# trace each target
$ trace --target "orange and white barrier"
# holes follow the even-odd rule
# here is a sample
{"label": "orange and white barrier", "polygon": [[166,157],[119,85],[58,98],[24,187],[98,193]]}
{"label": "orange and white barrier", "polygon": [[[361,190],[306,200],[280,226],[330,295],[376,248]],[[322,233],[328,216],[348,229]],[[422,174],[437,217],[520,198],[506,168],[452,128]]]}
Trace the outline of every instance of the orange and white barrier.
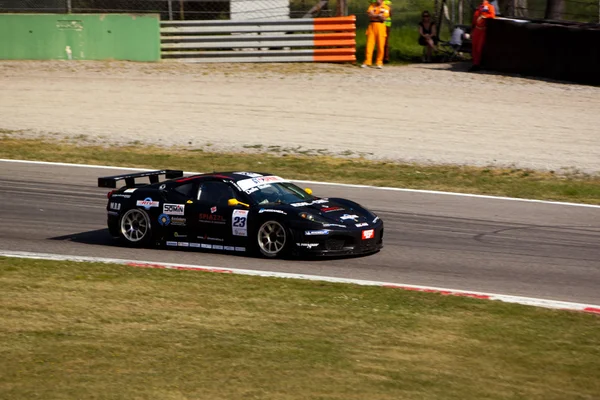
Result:
{"label": "orange and white barrier", "polygon": [[229,20],[205,21],[161,21],[161,53],[163,59],[193,62],[350,62],[356,61],[356,16],[309,19],[291,19],[276,21],[270,20],[260,21],[256,20],[234,21]]}

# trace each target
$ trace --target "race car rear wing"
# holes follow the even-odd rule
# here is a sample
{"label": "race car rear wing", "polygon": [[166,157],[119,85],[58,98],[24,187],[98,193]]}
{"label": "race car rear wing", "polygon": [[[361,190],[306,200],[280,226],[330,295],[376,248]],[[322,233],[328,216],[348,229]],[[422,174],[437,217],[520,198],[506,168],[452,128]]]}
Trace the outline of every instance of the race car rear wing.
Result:
{"label": "race car rear wing", "polygon": [[131,187],[135,187],[135,179],[140,178],[148,177],[150,181],[150,184],[159,183],[159,175],[165,175],[165,179],[175,179],[183,176],[183,171],[179,170],[159,170],[155,171],[152,171],[137,173],[104,177],[98,177],[98,187],[113,188],[117,188],[117,182],[121,180],[125,180],[125,187],[129,188]]}

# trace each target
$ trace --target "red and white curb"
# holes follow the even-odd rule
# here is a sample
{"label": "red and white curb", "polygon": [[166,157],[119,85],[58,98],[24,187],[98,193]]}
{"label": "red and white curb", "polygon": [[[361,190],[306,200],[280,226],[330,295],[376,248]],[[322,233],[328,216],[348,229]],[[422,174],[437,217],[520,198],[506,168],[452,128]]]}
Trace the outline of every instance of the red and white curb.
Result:
{"label": "red and white curb", "polygon": [[495,300],[510,303],[547,308],[587,312],[600,315],[600,305],[594,305],[515,296],[432,287],[393,283],[322,276],[266,271],[194,265],[120,259],[39,253],[0,250],[0,256],[28,259],[38,259],[60,261],[87,262],[94,262],[126,265],[132,267],[162,269],[187,270],[220,273],[267,277],[286,278],[328,282],[353,284],[367,286],[377,286],[381,287],[464,297],[486,300]]}

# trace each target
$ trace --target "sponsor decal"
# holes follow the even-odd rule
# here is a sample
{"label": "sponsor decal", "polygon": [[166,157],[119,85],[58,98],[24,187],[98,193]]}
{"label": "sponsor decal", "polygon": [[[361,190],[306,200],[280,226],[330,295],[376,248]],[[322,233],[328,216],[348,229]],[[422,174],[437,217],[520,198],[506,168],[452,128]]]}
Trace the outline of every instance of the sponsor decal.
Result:
{"label": "sponsor decal", "polygon": [[305,202],[291,203],[290,205],[294,207],[300,207],[313,205],[318,204],[322,204],[327,203],[330,201],[327,199],[318,199],[311,202]]}
{"label": "sponsor decal", "polygon": [[208,249],[212,249],[212,245],[210,244],[206,244],[202,243],[200,246],[201,248]]}
{"label": "sponsor decal", "polygon": [[183,234],[178,234],[180,233],[176,232],[174,233],[174,237],[179,238],[187,238],[187,235]]}
{"label": "sponsor decal", "polygon": [[132,196],[128,194],[124,194],[118,193],[117,194],[113,194],[112,193],[111,198],[116,197],[125,198],[129,198]]}
{"label": "sponsor decal", "polygon": [[252,188],[265,184],[279,182],[289,182],[289,181],[277,176],[262,176],[258,177],[245,179],[238,181],[237,184],[241,190],[246,191]]}
{"label": "sponsor decal", "polygon": [[146,210],[150,210],[150,208],[155,207],[159,207],[159,204],[161,204],[157,201],[153,201],[152,198],[148,197],[143,200],[139,200],[136,202],[136,206],[140,206],[146,209]]}
{"label": "sponsor decal", "polygon": [[216,215],[205,213],[200,213],[199,216],[199,222],[202,223],[223,224],[227,223],[222,215]]}
{"label": "sponsor decal", "polygon": [[364,240],[373,239],[375,235],[374,234],[374,229],[369,229],[371,230],[363,230],[362,233],[362,239]]}
{"label": "sponsor decal", "polygon": [[190,247],[196,248],[200,248],[200,244],[198,243],[190,243]]}
{"label": "sponsor decal", "polygon": [[208,237],[207,235],[202,235],[204,236],[197,236],[198,239],[208,240],[222,242],[225,240],[221,238]]}
{"label": "sponsor decal", "polygon": [[181,247],[189,247],[189,243],[187,242],[178,242],[178,246]]}
{"label": "sponsor decal", "polygon": [[247,236],[247,219],[249,211],[247,210],[234,210],[232,216],[232,234],[235,236]]}
{"label": "sponsor decal", "polygon": [[346,228],[346,225],[331,223],[327,223],[329,224],[323,224],[323,227],[337,227]]}
{"label": "sponsor decal", "polygon": [[216,211],[217,213],[217,208],[218,207],[215,206],[211,207],[210,212],[214,214]]}
{"label": "sponsor decal", "polygon": [[356,215],[345,214],[341,216],[340,219],[341,220],[343,221],[349,219],[356,220],[360,218],[358,217],[360,216]]}
{"label": "sponsor decal", "polygon": [[314,247],[318,247],[320,245],[317,243],[296,243],[296,245],[300,247],[304,247],[310,249]]}
{"label": "sponsor decal", "polygon": [[180,215],[184,215],[185,205],[181,204],[164,204],[163,207],[163,214],[182,216]]}
{"label": "sponsor decal", "polygon": [[234,251],[235,248],[232,246],[224,246],[224,250],[229,251]]}
{"label": "sponsor decal", "polygon": [[346,210],[344,208],[335,206],[331,207],[323,206],[321,209],[321,211],[326,213],[331,212],[338,211],[342,211]]}
{"label": "sponsor decal", "polygon": [[364,222],[366,223],[358,223],[354,225],[357,227],[364,227],[368,226],[368,223]]}
{"label": "sponsor decal", "polygon": [[216,250],[223,250],[223,246],[221,245],[212,245],[212,248]]}
{"label": "sponsor decal", "polygon": [[305,235],[309,236],[316,235],[327,235],[329,232],[329,230],[307,230],[309,231],[305,231]]}
{"label": "sponsor decal", "polygon": [[254,187],[254,188],[249,189],[245,191],[248,194],[250,194],[259,190],[259,188],[258,187]]}
{"label": "sponsor decal", "polygon": [[262,175],[257,173],[247,172],[235,172],[232,174],[242,175],[247,176],[252,178],[261,177]]}
{"label": "sponsor decal", "polygon": [[171,220],[171,219],[168,215],[164,214],[160,214],[158,218],[158,221],[161,226],[167,226],[170,224]]}
{"label": "sponsor decal", "polygon": [[121,208],[121,203],[115,202],[110,202],[109,204],[109,208],[113,210],[119,211]]}
{"label": "sponsor decal", "polygon": [[186,226],[186,218],[178,217],[172,217],[171,220],[171,225],[176,226]]}
{"label": "sponsor decal", "polygon": [[177,246],[177,242],[171,241],[167,241],[166,244],[168,246]]}
{"label": "sponsor decal", "polygon": [[126,193],[132,193],[136,191],[138,189],[136,188],[129,188],[131,189],[127,189],[123,192]]}
{"label": "sponsor decal", "polygon": [[246,248],[244,247],[235,247],[235,251],[239,251],[244,252],[246,251]]}
{"label": "sponsor decal", "polygon": [[261,208],[259,211],[259,213],[263,213],[268,212],[273,213],[277,213],[285,215],[287,215],[287,213],[281,210],[273,209],[267,209]]}
{"label": "sponsor decal", "polygon": [[114,211],[107,211],[107,214],[113,216],[118,216],[119,214],[118,212]]}

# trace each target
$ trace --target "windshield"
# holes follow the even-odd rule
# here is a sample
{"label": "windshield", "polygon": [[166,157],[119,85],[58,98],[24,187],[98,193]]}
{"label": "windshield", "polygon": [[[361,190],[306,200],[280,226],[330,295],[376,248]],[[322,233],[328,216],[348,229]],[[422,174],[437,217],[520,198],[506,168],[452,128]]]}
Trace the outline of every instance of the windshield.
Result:
{"label": "windshield", "polygon": [[282,204],[287,204],[306,201],[311,201],[315,198],[304,191],[304,190],[289,182],[280,182],[276,183],[263,184],[249,189],[245,191],[252,199],[255,202],[259,204],[275,203]]}

